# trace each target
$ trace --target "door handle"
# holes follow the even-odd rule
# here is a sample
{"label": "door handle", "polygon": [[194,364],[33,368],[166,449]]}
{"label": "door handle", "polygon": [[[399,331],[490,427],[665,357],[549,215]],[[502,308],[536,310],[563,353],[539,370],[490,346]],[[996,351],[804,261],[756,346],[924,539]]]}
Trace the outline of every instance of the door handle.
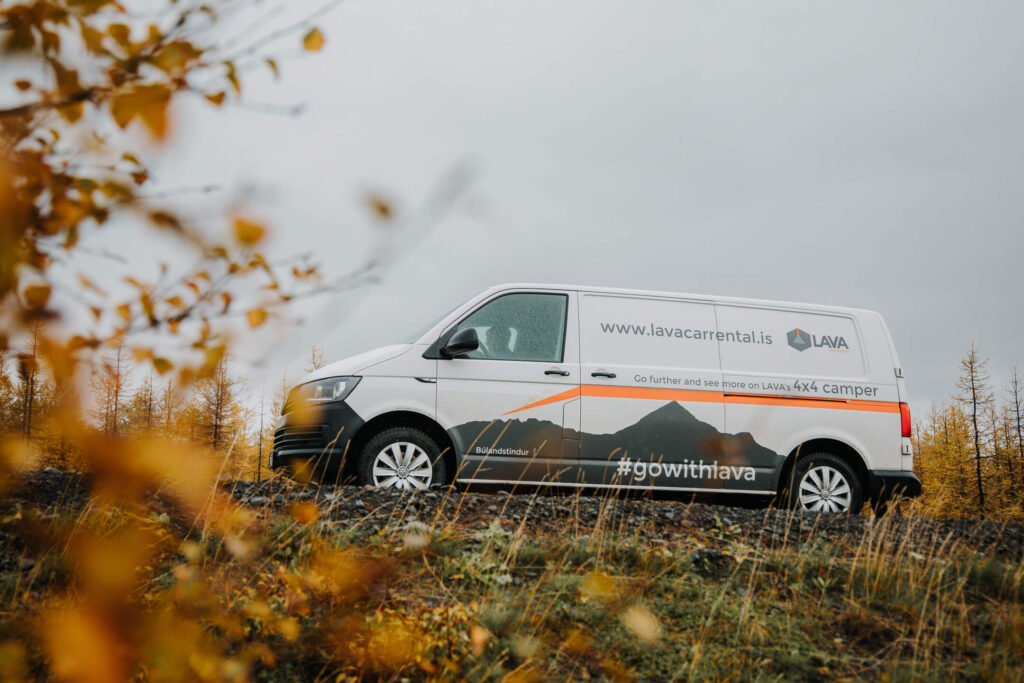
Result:
{"label": "door handle", "polygon": [[592,377],[596,377],[615,378],[617,374],[603,371],[598,371],[596,372],[592,372],[591,375]]}
{"label": "door handle", "polygon": [[549,369],[544,372],[545,375],[570,376],[570,372],[565,370],[553,369]]}

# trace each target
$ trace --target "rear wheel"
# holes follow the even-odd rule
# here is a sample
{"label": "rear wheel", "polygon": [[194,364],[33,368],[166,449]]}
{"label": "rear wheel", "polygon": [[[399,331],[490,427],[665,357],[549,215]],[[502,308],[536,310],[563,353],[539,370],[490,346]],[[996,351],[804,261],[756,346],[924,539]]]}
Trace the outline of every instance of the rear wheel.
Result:
{"label": "rear wheel", "polygon": [[403,490],[421,490],[444,484],[446,480],[445,466],[439,446],[429,435],[417,429],[400,427],[393,427],[385,430],[371,439],[362,450],[359,461],[358,476],[360,484]]}
{"label": "rear wheel", "polygon": [[860,480],[850,466],[842,459],[830,453],[815,453],[802,458],[796,463],[789,498],[792,507],[809,511],[833,513],[858,513],[863,503],[863,490]]}

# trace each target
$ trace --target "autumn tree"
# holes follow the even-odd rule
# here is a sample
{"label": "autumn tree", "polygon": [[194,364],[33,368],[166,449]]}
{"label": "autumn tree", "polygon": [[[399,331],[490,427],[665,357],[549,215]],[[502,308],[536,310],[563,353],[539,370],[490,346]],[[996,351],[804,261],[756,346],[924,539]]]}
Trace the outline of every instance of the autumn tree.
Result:
{"label": "autumn tree", "polygon": [[43,457],[43,463],[65,469],[76,464],[78,451],[75,442],[73,431],[67,424],[73,421],[78,409],[78,396],[76,382],[57,374],[55,379],[44,381],[40,390],[37,411],[41,420],[37,421],[39,426],[37,430],[37,445]]}
{"label": "autumn tree", "polygon": [[129,433],[144,436],[149,436],[153,434],[157,425],[158,417],[158,397],[153,372],[148,372],[145,377],[135,388],[124,407],[124,422]]}
{"label": "autumn tree", "polygon": [[960,516],[976,504],[970,487],[966,487],[972,463],[969,456],[970,428],[969,418],[960,403],[955,401],[939,407],[934,407],[914,431],[914,469],[923,482],[925,493],[923,501],[928,513],[940,516]]}
{"label": "autumn tree", "polygon": [[242,429],[240,414],[242,408],[239,403],[237,393],[242,384],[241,379],[233,374],[230,367],[230,357],[224,356],[209,377],[200,380],[195,387],[195,418],[201,439],[214,450],[220,450],[231,445]]}
{"label": "autumn tree", "polygon": [[20,429],[22,436],[25,440],[31,439],[33,424],[39,400],[39,391],[42,380],[41,367],[40,340],[41,324],[37,320],[32,327],[27,344],[17,356],[17,374],[18,380],[17,393],[18,399],[17,408],[20,419]]}
{"label": "autumn tree", "polygon": [[986,512],[983,479],[983,455],[982,451],[984,436],[979,425],[980,420],[985,410],[992,400],[992,396],[988,386],[987,359],[980,358],[973,343],[968,353],[961,363],[961,374],[956,385],[960,391],[956,399],[964,406],[971,421],[971,435],[976,485],[978,496],[978,513],[983,518]]}
{"label": "autumn tree", "polygon": [[271,414],[275,416],[283,414],[286,402],[289,394],[292,387],[289,379],[287,373],[283,373],[278,384],[273,397],[271,409]]}
{"label": "autumn tree", "polygon": [[129,381],[132,370],[128,360],[123,337],[119,337],[115,342],[114,348],[102,362],[101,366],[94,375],[91,382],[95,404],[92,413],[94,418],[104,433],[110,435],[118,435],[122,419],[122,409],[129,387]]}
{"label": "autumn tree", "polygon": [[309,362],[305,370],[308,374],[309,373],[324,367],[325,363],[322,349],[319,345],[315,344],[311,346],[311,353]]}
{"label": "autumn tree", "polygon": [[[341,0],[328,0],[312,14],[286,26],[268,26],[282,7],[229,1],[124,3],[113,0],[10,0],[0,8],[0,132],[0,351],[16,352],[17,429],[27,440],[0,439],[0,492],[20,485],[17,474],[32,464],[28,439],[33,436],[41,397],[73,396],[70,384],[116,343],[182,395],[198,385],[218,385],[227,349],[224,318],[240,316],[255,328],[266,323],[271,308],[330,287],[307,257],[269,259],[262,251],[269,229],[239,202],[225,200],[223,210],[188,216],[165,198],[178,188],[154,188],[148,165],[170,138],[180,100],[196,100],[220,111],[242,103],[243,79],[255,68],[278,73],[274,51],[285,45],[319,51],[325,38],[311,22]],[[217,474],[203,450],[149,439],[130,443],[117,431],[122,406],[118,398],[103,413],[106,435],[87,422],[81,409],[60,414],[92,476],[88,489],[96,495],[71,524],[34,517],[31,534],[61,552],[62,581],[34,585],[47,594],[37,605],[19,604],[3,643],[5,657],[21,649],[34,664],[29,678],[78,680],[191,679],[206,677],[252,678],[252,657],[220,637],[216,600],[179,609],[174,598],[138,581],[139,569],[187,539],[170,528],[157,535],[142,511],[152,502],[146,492],[158,487],[180,513],[203,524],[203,538],[223,538],[230,554],[255,549],[247,519],[229,513],[232,504],[212,486]],[[118,268],[101,283],[83,245],[115,223],[133,234],[104,250],[102,257]],[[136,254],[123,252],[154,234],[170,243],[174,261],[138,268]],[[215,594],[199,571],[188,580],[197,596]],[[213,441],[222,440],[225,410],[219,409]],[[359,282],[360,273],[342,280],[347,287]],[[114,516],[111,504],[133,512]],[[160,603],[157,616],[143,605]],[[188,145],[186,130],[174,140]],[[166,414],[179,413],[169,399]],[[154,602],[137,598],[149,590]]]}
{"label": "autumn tree", "polygon": [[[317,288],[320,274],[307,257],[270,261],[259,251],[268,229],[236,205],[198,224],[153,192],[144,154],[130,147],[145,137],[158,144],[168,141],[178,100],[199,98],[217,109],[242,104],[243,75],[258,67],[278,74],[278,62],[270,53],[289,39],[309,51],[319,51],[325,39],[311,22],[339,2],[330,0],[308,16],[287,26],[266,26],[267,15],[248,15],[240,4],[222,0],[199,3],[158,2],[130,9],[113,0],[81,2],[28,1],[0,4],[0,76],[7,75],[14,85],[0,100],[0,310],[14,325],[0,341],[21,344],[37,321],[64,318],[69,311],[87,313],[93,324],[76,324],[62,336],[40,340],[47,363],[65,379],[109,339],[163,333],[181,338],[180,349],[200,352],[175,359],[146,347],[131,348],[161,376],[176,369],[182,386],[211,374],[226,344],[213,323],[224,316],[242,312],[254,327],[264,324],[268,309]],[[81,241],[118,218],[136,230],[150,229],[171,238],[184,249],[178,265],[164,263],[152,274],[126,273],[123,288],[103,289],[80,266]],[[231,28],[225,17],[241,18],[247,28],[225,41],[225,31]],[[112,246],[111,263],[132,263]],[[60,263],[73,277],[53,276],[54,263]],[[23,434],[31,432],[31,410],[23,414]],[[21,364],[29,380],[36,369]],[[121,129],[132,135],[111,135]]]}
{"label": "autumn tree", "polygon": [[1016,453],[1021,488],[1024,489],[1024,387],[1019,376],[1018,367],[1014,365],[1007,390],[1007,412],[1010,418],[1008,429],[1012,446],[1016,446]]}
{"label": "autumn tree", "polygon": [[173,379],[167,379],[163,384],[156,398],[157,421],[161,434],[166,438],[178,436],[178,424],[184,400],[180,390],[174,383]]}
{"label": "autumn tree", "polygon": [[9,372],[7,354],[0,349],[0,434],[15,431],[18,397],[18,393]]}

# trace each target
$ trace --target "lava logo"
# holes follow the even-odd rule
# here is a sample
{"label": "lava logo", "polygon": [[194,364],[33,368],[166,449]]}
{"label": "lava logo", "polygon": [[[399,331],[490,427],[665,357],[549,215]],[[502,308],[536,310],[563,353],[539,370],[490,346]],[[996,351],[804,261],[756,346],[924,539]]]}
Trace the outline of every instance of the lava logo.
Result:
{"label": "lava logo", "polygon": [[803,351],[811,347],[812,343],[810,334],[797,328],[788,332],[787,335],[789,345],[799,351]]}
{"label": "lava logo", "polygon": [[803,351],[812,347],[819,348],[826,348],[835,351],[849,351],[849,346],[843,336],[835,336],[823,335],[819,337],[799,328],[795,328],[787,333],[788,344],[795,349],[799,351]]}

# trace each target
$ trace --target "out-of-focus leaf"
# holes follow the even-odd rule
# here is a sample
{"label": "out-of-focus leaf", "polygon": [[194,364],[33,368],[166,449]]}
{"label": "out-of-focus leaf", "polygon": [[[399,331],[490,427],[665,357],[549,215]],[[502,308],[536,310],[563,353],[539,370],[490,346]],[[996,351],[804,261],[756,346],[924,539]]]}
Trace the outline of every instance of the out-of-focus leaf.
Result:
{"label": "out-of-focus leaf", "polygon": [[632,634],[642,641],[653,644],[660,639],[662,630],[659,621],[649,609],[640,605],[633,605],[625,610],[621,616],[623,624]]}
{"label": "out-of-focus leaf", "polygon": [[286,641],[293,642],[299,637],[299,621],[292,617],[286,617],[288,618],[279,619],[276,624],[276,630]]}
{"label": "out-of-focus leaf", "polygon": [[93,291],[104,297],[107,293],[103,290],[92,280],[83,273],[79,273],[78,278],[79,284],[85,289]]}
{"label": "out-of-focus leaf", "polygon": [[153,64],[166,73],[172,76],[178,76],[185,72],[191,64],[199,60],[203,52],[189,42],[182,40],[175,40],[164,45],[152,59]]}
{"label": "out-of-focus leaf", "polygon": [[30,285],[24,290],[23,295],[27,306],[31,309],[36,310],[40,310],[46,307],[51,295],[51,286],[47,283]]}
{"label": "out-of-focus leaf", "polygon": [[112,626],[103,619],[100,613],[77,606],[56,609],[44,617],[42,629],[52,674],[63,680],[109,682],[127,680],[129,676],[120,657],[122,648]]}
{"label": "out-of-focus leaf", "polygon": [[101,343],[99,339],[92,337],[87,338],[80,335],[74,335],[69,342],[68,347],[72,351],[84,348],[98,348]]}
{"label": "out-of-focus leaf", "polygon": [[590,572],[584,578],[580,588],[581,593],[591,598],[603,601],[609,601],[614,599],[618,596],[618,592],[614,578],[603,572]]}
{"label": "out-of-focus leaf", "polygon": [[264,324],[267,318],[267,311],[262,308],[257,308],[247,311],[247,320],[251,328],[256,328]]}
{"label": "out-of-focus leaf", "polygon": [[265,237],[266,229],[260,224],[250,219],[243,217],[235,217],[233,224],[234,232],[236,240],[243,246],[252,246],[259,243]]}
{"label": "out-of-focus leaf", "polygon": [[119,93],[112,98],[110,106],[111,114],[118,126],[125,129],[134,119],[139,119],[154,138],[162,139],[166,136],[168,128],[168,108],[171,97],[171,91],[165,84],[141,85]]}
{"label": "out-of-focus leaf", "polygon": [[225,62],[226,72],[225,76],[228,80],[237,94],[240,94],[241,90],[240,82],[238,78],[237,71],[234,62],[230,61]]}
{"label": "out-of-focus leaf", "polygon": [[128,26],[124,24],[116,23],[109,26],[107,32],[116,42],[123,46],[127,46],[130,41],[130,30]]}
{"label": "out-of-focus leaf", "polygon": [[79,71],[65,67],[59,60],[51,60],[51,65],[53,69],[58,89],[62,92],[68,94],[73,94],[79,92],[82,88],[78,72]]}
{"label": "out-of-focus leaf", "polygon": [[83,42],[88,50],[95,54],[102,54],[106,52],[103,46],[104,33],[103,33],[87,23],[82,22],[81,27],[81,34]]}
{"label": "out-of-focus leaf", "polygon": [[324,37],[320,29],[314,27],[306,33],[303,39],[303,46],[305,50],[315,52],[321,50],[324,44]]}
{"label": "out-of-focus leaf", "polygon": [[180,231],[182,227],[180,220],[174,215],[169,212],[161,210],[156,210],[149,213],[149,219],[156,226]]}
{"label": "out-of-focus leaf", "polygon": [[26,662],[26,652],[23,644],[13,640],[8,640],[0,644],[0,677],[4,680],[19,681],[28,679],[28,668]]}
{"label": "out-of-focus leaf", "polygon": [[367,196],[366,201],[371,211],[376,218],[386,221],[391,219],[393,215],[393,211],[391,203],[380,195],[372,194]]}
{"label": "out-of-focus leaf", "polygon": [[493,636],[490,631],[478,625],[474,625],[470,631],[470,635],[473,652],[478,656],[482,655]]}
{"label": "out-of-focus leaf", "polygon": [[317,505],[311,502],[302,502],[294,505],[291,510],[291,514],[299,523],[307,525],[316,521],[319,517],[319,511]]}
{"label": "out-of-focus leaf", "polygon": [[81,102],[74,102],[62,105],[57,108],[58,113],[63,119],[69,123],[75,123],[80,119],[84,113],[84,104]]}

